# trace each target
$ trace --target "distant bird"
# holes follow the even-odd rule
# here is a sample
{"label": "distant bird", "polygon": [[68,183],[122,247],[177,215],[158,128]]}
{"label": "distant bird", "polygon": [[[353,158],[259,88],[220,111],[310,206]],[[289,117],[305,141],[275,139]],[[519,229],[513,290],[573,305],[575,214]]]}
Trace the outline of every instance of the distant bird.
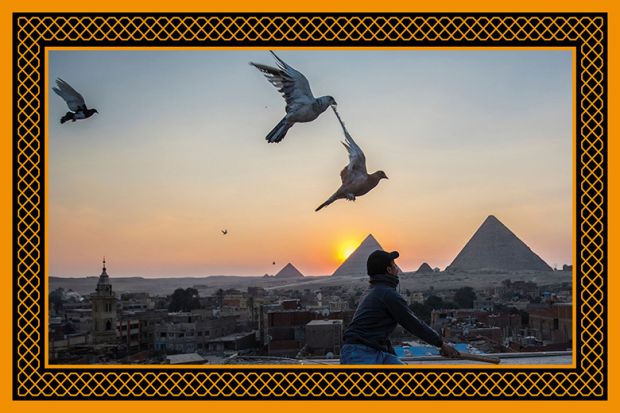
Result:
{"label": "distant bird", "polygon": [[251,62],[249,63],[255,67],[263,73],[266,77],[278,90],[283,96],[286,101],[286,115],[265,138],[270,143],[279,142],[285,137],[287,132],[295,123],[302,122],[309,122],[314,120],[329,107],[337,105],[335,99],[331,96],[314,97],[310,88],[308,81],[305,76],[290,66],[282,60],[272,51],[271,52],[277,61],[278,69],[267,65]]}
{"label": "distant bird", "polygon": [[68,112],[60,119],[61,125],[70,120],[74,122],[80,119],[85,119],[90,117],[95,113],[99,112],[95,109],[88,109],[84,99],[81,94],[74,89],[66,82],[60,78],[57,78],[56,83],[57,87],[53,87],[54,92],[65,100],[71,112]]}
{"label": "distant bird", "polygon": [[363,152],[350,135],[335,108],[332,108],[338,119],[344,132],[346,142],[342,142],[349,154],[349,163],[340,173],[342,184],[337,191],[314,211],[317,211],[339,199],[346,199],[354,201],[356,197],[366,194],[376,186],[382,178],[388,179],[385,173],[380,170],[371,174],[367,174],[365,156]]}
{"label": "distant bird", "polygon": [[227,229],[223,229],[225,230],[221,230],[222,234],[225,235],[228,233]]}
{"label": "distant bird", "polygon": [[277,264],[276,263],[275,260],[272,264],[273,265]]}

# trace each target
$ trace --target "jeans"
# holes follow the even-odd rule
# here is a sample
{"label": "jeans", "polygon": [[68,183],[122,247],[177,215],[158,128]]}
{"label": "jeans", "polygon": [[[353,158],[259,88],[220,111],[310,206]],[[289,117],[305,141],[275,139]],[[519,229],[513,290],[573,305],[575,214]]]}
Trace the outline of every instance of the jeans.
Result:
{"label": "jeans", "polygon": [[398,357],[390,353],[382,351],[360,344],[344,344],[340,353],[340,362],[342,365],[347,364],[395,364],[402,365],[407,363],[402,362]]}

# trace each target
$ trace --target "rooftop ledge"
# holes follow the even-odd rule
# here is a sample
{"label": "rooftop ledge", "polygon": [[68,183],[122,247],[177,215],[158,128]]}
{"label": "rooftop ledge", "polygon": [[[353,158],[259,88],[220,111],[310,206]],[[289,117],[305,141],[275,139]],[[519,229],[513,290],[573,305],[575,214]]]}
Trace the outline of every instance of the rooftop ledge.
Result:
{"label": "rooftop ledge", "polygon": [[[551,351],[547,352],[496,353],[487,354],[487,355],[501,358],[499,366],[506,365],[570,365],[573,361],[572,351]],[[300,359],[272,356],[233,356],[228,358],[226,364],[289,364],[312,365],[340,365],[339,358],[327,359],[329,358],[308,358]],[[434,355],[432,356],[400,357],[402,361],[409,365],[487,365],[491,367],[498,366],[495,364],[475,361],[455,359],[451,359]]]}

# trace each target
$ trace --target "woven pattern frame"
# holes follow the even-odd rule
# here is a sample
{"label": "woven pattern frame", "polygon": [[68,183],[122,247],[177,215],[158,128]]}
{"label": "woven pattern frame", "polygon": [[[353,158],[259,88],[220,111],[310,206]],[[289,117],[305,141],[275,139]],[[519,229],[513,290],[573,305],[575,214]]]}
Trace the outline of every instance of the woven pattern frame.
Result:
{"label": "woven pattern frame", "polygon": [[[14,369],[13,398],[18,399],[433,399],[603,399],[607,398],[607,289],[606,285],[607,265],[607,131],[606,126],[607,18],[605,14],[571,15],[374,15],[290,15],[218,15],[15,14],[13,27],[14,103],[13,133],[14,305]],[[576,169],[573,177],[576,183],[576,290],[576,368],[547,369],[455,368],[445,369],[364,369],[347,367],[290,369],[269,367],[243,368],[167,369],[126,367],[108,370],[93,368],[63,369],[44,366],[45,340],[44,241],[45,146],[44,79],[45,47],[99,46],[147,47],[151,46],[246,47],[316,46],[343,47],[570,47],[576,50]]]}

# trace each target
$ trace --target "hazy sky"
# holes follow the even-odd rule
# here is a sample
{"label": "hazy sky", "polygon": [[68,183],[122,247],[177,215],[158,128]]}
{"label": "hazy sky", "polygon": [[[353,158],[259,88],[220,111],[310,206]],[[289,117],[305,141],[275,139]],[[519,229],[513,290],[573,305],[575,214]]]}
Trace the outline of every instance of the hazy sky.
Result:
{"label": "hazy sky", "polygon": [[[333,95],[348,130],[366,154],[368,172],[383,169],[390,178],[354,202],[340,200],[318,212],[313,211],[340,186],[339,172],[348,162],[342,132],[334,114],[329,110],[312,123],[294,125],[280,144],[268,144],[264,137],[284,115],[284,99],[248,61],[276,65],[267,50],[150,50],[49,51],[48,78],[48,178],[47,231],[49,275],[57,276],[99,275],[101,258],[105,254],[111,276],[272,275],[290,261],[305,275],[331,274],[342,261],[343,250],[372,233],[385,249],[400,250],[399,266],[406,271],[416,270],[423,261],[443,269],[451,262],[488,215],[493,214],[551,266],[572,263],[573,160],[572,53],[564,50],[405,50],[393,51],[279,50],[278,55],[308,78],[315,96]],[[57,76],[72,84],[99,113],[87,120],[60,125],[59,120],[68,108],[50,88]]]}

